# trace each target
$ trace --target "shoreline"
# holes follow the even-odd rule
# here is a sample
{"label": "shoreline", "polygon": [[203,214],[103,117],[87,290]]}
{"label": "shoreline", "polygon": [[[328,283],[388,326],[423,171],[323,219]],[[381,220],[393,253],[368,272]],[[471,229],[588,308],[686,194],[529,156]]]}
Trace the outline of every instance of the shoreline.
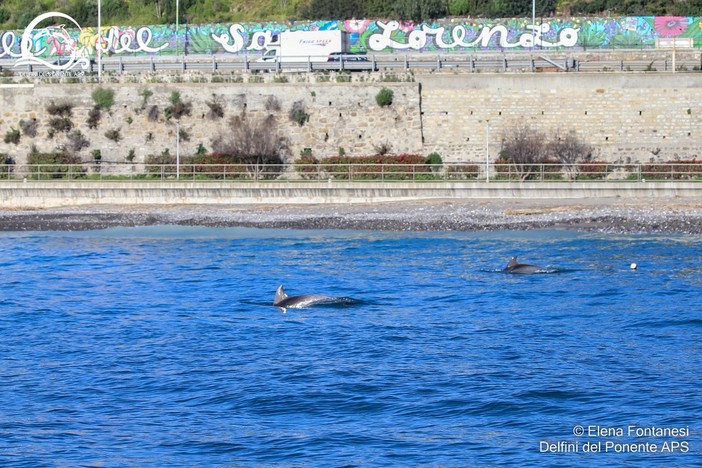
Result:
{"label": "shoreline", "polygon": [[422,200],[358,204],[326,204],[304,205],[299,204],[203,205],[100,205],[24,210],[0,209],[0,231],[75,231],[98,230],[119,226],[126,227],[164,225],[306,229],[341,229],[397,231],[481,231],[559,229],[590,232],[633,233],[702,234],[702,199],[648,198],[626,199],[580,199],[468,199]]}

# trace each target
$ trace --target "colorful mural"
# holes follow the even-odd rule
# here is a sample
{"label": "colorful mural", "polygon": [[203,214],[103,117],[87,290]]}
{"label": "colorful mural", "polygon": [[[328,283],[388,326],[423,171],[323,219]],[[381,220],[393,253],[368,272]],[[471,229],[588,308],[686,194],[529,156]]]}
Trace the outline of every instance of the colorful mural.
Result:
{"label": "colorful mural", "polygon": [[[77,64],[96,58],[96,54],[109,55],[229,54],[259,56],[277,33],[286,30],[340,30],[347,31],[351,52],[406,53],[411,52],[430,53],[520,50],[589,49],[654,48],[659,38],[688,38],[696,48],[702,46],[702,17],[549,18],[537,21],[535,27],[528,18],[501,19],[453,18],[424,23],[376,20],[320,21],[311,22],[181,25],[176,32],[175,24],[137,27],[103,26],[99,34],[96,27],[82,27],[66,14],[51,12],[39,16],[22,31],[0,32],[0,59],[17,59],[21,63],[41,62],[50,63],[59,56]],[[61,26],[36,28],[42,21],[57,16]],[[63,25],[72,23],[75,27],[68,28]]]}

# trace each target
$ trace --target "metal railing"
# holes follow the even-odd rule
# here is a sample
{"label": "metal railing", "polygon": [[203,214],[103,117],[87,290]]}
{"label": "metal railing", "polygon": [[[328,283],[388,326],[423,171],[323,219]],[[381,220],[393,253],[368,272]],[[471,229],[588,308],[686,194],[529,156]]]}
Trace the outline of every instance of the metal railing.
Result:
{"label": "metal railing", "polygon": [[122,181],[163,182],[187,181],[192,182],[244,182],[248,181],[293,182],[299,181],[314,182],[493,182],[560,182],[655,181],[702,181],[702,160],[672,163],[626,164],[595,162],[572,164],[544,163],[519,164],[503,163],[460,163],[436,165],[422,164],[303,164],[262,165],[252,164],[204,164],[186,163],[180,164],[102,163],[21,165],[10,165],[0,166],[0,181],[34,181],[71,182]]}
{"label": "metal railing", "polygon": [[[428,71],[451,70],[471,73],[490,72],[528,72],[551,71],[592,72],[625,72],[698,71],[702,69],[702,54],[699,50],[679,51],[676,59],[672,50],[653,50],[646,51],[646,57],[641,57],[641,51],[619,51],[616,57],[601,51],[586,53],[575,51],[551,51],[499,53],[489,52],[468,53],[382,54],[368,54],[364,60],[354,60],[340,56],[335,61],[319,62],[307,60],[302,56],[300,62],[258,62],[257,57],[224,55],[139,56],[127,57],[122,56],[105,58],[101,61],[101,73],[118,75],[147,72],[152,73],[181,73],[190,72],[214,74],[301,71],[305,72],[404,71]],[[67,71],[55,71],[43,65],[31,64],[15,67],[13,61],[3,60],[0,64],[4,79],[19,78],[85,80],[97,73],[97,63],[91,62],[87,70],[77,67]]]}

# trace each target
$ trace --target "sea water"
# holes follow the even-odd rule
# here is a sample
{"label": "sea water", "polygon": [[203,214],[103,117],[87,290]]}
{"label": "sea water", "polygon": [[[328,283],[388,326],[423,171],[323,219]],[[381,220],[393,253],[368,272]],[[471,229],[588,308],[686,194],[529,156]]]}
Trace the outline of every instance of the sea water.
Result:
{"label": "sea water", "polygon": [[[527,466],[603,465],[695,465],[702,459],[702,274],[700,237],[590,234],[561,231],[470,233],[259,230],[161,226],[84,232],[0,233],[0,465],[7,466],[464,466],[507,464]],[[289,295],[315,293],[356,299],[349,303],[283,311],[271,306],[276,289],[282,283]],[[513,255],[550,273],[511,276],[501,271]]]}

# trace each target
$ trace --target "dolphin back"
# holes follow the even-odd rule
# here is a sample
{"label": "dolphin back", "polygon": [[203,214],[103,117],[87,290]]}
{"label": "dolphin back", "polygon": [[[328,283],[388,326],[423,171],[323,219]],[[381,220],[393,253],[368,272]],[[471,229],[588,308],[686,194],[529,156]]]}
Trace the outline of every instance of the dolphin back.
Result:
{"label": "dolphin back", "polygon": [[510,260],[507,266],[503,271],[508,273],[523,274],[531,274],[543,271],[543,268],[535,265],[523,264],[517,262],[517,257],[515,256],[510,259]]}
{"label": "dolphin back", "polygon": [[273,305],[277,305],[281,303],[286,299],[288,298],[288,295],[285,293],[283,285],[280,285],[276,292],[274,299]]}
{"label": "dolphin back", "polygon": [[282,309],[293,308],[305,308],[317,305],[346,305],[358,303],[360,301],[346,297],[337,297],[314,294],[308,294],[293,296],[289,296],[285,292],[282,284],[276,292],[273,305]]}

